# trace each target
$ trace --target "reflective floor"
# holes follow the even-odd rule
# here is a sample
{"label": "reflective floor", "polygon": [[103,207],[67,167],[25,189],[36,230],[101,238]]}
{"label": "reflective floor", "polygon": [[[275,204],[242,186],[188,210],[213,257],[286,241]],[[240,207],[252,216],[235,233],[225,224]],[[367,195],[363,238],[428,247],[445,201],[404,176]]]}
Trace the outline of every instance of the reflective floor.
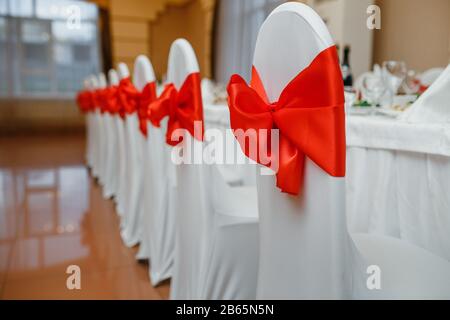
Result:
{"label": "reflective floor", "polygon": [[[150,285],[148,274],[148,266],[135,260],[136,248],[128,248],[123,245],[119,232],[119,220],[115,212],[113,202],[102,198],[100,187],[93,181],[84,165],[84,138],[80,135],[48,136],[0,137],[0,299],[167,299],[169,294],[169,283],[154,288]],[[65,272],[70,265],[80,266],[80,290],[67,288],[67,279],[72,275]]]}

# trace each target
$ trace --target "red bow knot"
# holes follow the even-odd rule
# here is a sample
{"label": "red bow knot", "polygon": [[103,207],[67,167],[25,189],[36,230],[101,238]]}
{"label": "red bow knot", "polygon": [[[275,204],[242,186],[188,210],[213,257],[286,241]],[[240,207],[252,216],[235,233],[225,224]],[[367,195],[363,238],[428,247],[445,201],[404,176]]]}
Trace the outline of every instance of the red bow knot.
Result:
{"label": "red bow knot", "polygon": [[130,114],[137,111],[139,119],[139,126],[142,133],[146,136],[147,134],[147,119],[148,107],[150,103],[156,100],[156,86],[155,82],[151,82],[146,84],[142,91],[140,91],[134,86],[129,78],[126,78],[121,80],[118,91],[119,99],[121,105],[124,112]]}
{"label": "red bow knot", "polygon": [[146,84],[146,85],[140,93],[137,99],[138,100],[137,107],[138,105],[138,110],[139,124],[141,132],[147,137],[147,120],[148,120],[147,116],[150,103],[156,100],[156,82],[151,82]]}
{"label": "red bow knot", "polygon": [[118,99],[118,86],[114,85],[106,88],[104,98],[105,109],[111,114],[113,115],[118,113],[119,111],[120,105]]}
{"label": "red bow knot", "polygon": [[[246,130],[251,129],[258,131],[266,129],[268,133],[264,138],[256,134],[257,149],[264,148],[271,163],[262,163],[260,155],[256,156],[249,154],[249,147],[245,145],[245,141],[238,140],[245,154],[256,162],[270,167],[272,161],[278,162],[277,185],[283,192],[296,195],[300,192],[303,176],[305,155],[330,175],[338,177],[345,176],[345,161],[346,151],[345,134],[344,89],[336,50],[334,46],[323,51],[313,60],[311,64],[293,79],[289,83],[281,93],[278,101],[274,103],[269,103],[261,80],[255,68],[253,68],[251,87],[238,75],[233,75],[227,87],[231,126],[234,131],[238,129]],[[272,150],[270,129],[279,129],[279,150]]]}
{"label": "red bow knot", "polygon": [[78,93],[76,99],[77,104],[81,112],[85,113],[88,112],[93,109],[94,102],[93,99],[93,94],[90,90],[85,90]]}
{"label": "red bow knot", "polygon": [[97,92],[97,102],[100,108],[100,110],[102,114],[108,111],[109,110],[108,99],[107,101],[108,95],[108,88],[104,88],[102,89],[98,89]]}
{"label": "red bow knot", "polygon": [[136,90],[129,77],[120,80],[118,88],[118,98],[120,106],[119,113],[122,118],[125,118],[125,114],[129,114],[133,113],[136,109],[136,102],[133,98],[132,93]]}
{"label": "red bow knot", "polygon": [[[158,99],[151,103],[148,109],[148,117],[154,126],[159,127],[162,119],[167,116],[169,117],[166,135],[166,143],[172,146],[179,144],[182,140],[172,141],[172,135],[176,129],[186,129],[195,138],[201,141],[203,140],[203,110],[200,83],[200,74],[197,72],[189,75],[179,90],[175,88],[174,84],[169,84],[165,86],[164,90]],[[201,132],[196,132],[194,123],[201,120],[202,126]]]}

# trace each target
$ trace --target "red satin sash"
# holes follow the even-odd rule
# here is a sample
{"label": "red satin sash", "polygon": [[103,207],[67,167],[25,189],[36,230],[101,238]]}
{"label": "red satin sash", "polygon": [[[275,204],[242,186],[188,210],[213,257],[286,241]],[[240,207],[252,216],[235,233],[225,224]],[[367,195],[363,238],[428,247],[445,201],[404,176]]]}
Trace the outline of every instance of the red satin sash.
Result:
{"label": "red satin sash", "polygon": [[151,82],[146,84],[142,91],[138,91],[135,87],[129,87],[125,90],[129,104],[130,109],[133,108],[137,112],[139,120],[139,126],[141,131],[144,136],[147,136],[147,118],[148,110],[150,103],[156,100],[156,82]]}
{"label": "red satin sash", "polygon": [[119,113],[120,103],[119,105],[118,96],[118,86],[110,86],[105,89],[104,101],[102,102],[105,104],[105,108],[110,114],[114,115]]}
{"label": "red satin sash", "polygon": [[93,107],[93,95],[91,91],[87,90],[83,90],[77,94],[76,101],[79,108],[82,113],[85,113],[90,111]]}
{"label": "red satin sash", "polygon": [[[171,137],[173,132],[178,129],[186,129],[195,139],[203,141],[203,109],[200,82],[200,73],[193,73],[188,76],[179,90],[175,88],[174,84],[168,84],[158,99],[150,104],[148,112],[148,117],[154,126],[159,127],[161,121],[164,117],[169,116],[167,132],[166,133],[166,143],[172,146],[179,144],[183,140],[173,141]],[[201,133],[195,132],[194,125],[194,121],[202,121],[202,127]]]}
{"label": "red satin sash", "polygon": [[[345,136],[344,91],[342,78],[335,46],[321,52],[308,67],[291,80],[282,92],[277,102],[269,103],[261,80],[255,68],[253,67],[251,87],[238,75],[233,75],[227,87],[231,126],[233,130],[242,129],[254,129],[258,131],[262,129],[279,129],[279,155],[272,154],[269,134],[266,139],[257,138],[258,148],[264,146],[268,152],[269,159],[278,159],[277,186],[284,192],[295,195],[301,191],[301,185],[303,180],[305,156],[309,158],[330,175],[338,177],[345,176],[346,145]],[[239,141],[241,147],[246,155],[250,157],[249,148],[245,146],[245,141]],[[261,164],[270,166],[261,162],[258,155],[254,160]]]}
{"label": "red satin sash", "polygon": [[103,90],[105,89],[95,89],[93,93],[93,109],[99,109],[101,112],[102,110],[102,106]]}
{"label": "red satin sash", "polygon": [[108,99],[108,88],[104,88],[102,89],[98,89],[97,96],[97,103],[99,104],[100,110],[102,114],[109,111]]}
{"label": "red satin sash", "polygon": [[119,81],[118,91],[119,109],[119,114],[124,120],[126,113],[130,114],[136,110],[136,102],[129,94],[131,91],[132,93],[135,89],[129,77],[123,79]]}

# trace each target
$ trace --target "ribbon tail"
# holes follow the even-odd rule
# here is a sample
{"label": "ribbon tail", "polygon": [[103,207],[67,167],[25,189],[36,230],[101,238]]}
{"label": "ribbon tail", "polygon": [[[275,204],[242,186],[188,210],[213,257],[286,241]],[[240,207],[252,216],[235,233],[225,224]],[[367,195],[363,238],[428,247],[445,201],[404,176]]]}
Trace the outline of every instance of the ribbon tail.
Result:
{"label": "ribbon tail", "polygon": [[295,147],[287,138],[280,136],[279,145],[279,150],[278,159],[273,160],[278,162],[278,169],[276,174],[277,180],[276,186],[281,189],[282,192],[293,195],[297,195],[301,192],[304,173],[305,155]]}
{"label": "ribbon tail", "polygon": [[185,133],[186,129],[185,129],[181,126],[179,121],[175,120],[169,119],[167,132],[166,133],[166,143],[171,146],[175,146],[182,142],[183,141],[183,137]]}
{"label": "ribbon tail", "polygon": [[173,103],[174,95],[176,94],[176,90],[173,85],[168,85],[161,94],[159,98],[149,104],[148,108],[147,115],[154,127],[160,127],[160,123],[162,119],[170,114],[170,104]]}

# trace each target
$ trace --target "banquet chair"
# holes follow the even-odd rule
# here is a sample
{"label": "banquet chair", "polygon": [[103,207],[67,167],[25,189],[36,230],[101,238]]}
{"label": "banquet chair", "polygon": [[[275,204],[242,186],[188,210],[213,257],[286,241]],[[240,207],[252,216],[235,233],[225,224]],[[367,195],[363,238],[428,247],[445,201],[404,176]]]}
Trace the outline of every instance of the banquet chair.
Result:
{"label": "banquet chair", "polygon": [[[126,165],[125,170],[126,178],[124,188],[124,210],[121,221],[121,236],[126,246],[131,247],[139,244],[139,217],[141,214],[141,207],[140,199],[143,181],[142,176],[142,153],[140,141],[139,121],[137,111],[125,112],[125,143],[126,147],[125,161]],[[138,57],[135,62],[135,67],[133,77],[133,85],[137,87],[145,85],[141,76],[138,84],[136,81],[136,76],[138,72],[136,66],[140,64],[142,60]],[[120,68],[124,68],[124,64],[119,65],[119,74]],[[121,81],[129,77],[121,77]],[[119,75],[127,74],[125,71]]]}
{"label": "banquet chair", "polygon": [[[129,195],[128,204],[125,215],[126,221],[122,230],[122,236],[129,245],[141,243],[140,254],[138,254],[138,259],[150,258],[150,255],[142,255],[142,252],[146,251],[147,242],[145,241],[147,231],[144,227],[143,221],[144,215],[148,212],[146,204],[148,204],[148,192],[144,189],[144,185],[148,182],[146,168],[149,164],[147,154],[148,152],[145,137],[139,129],[139,123],[138,112],[137,110],[131,115],[127,116],[127,129],[130,156],[127,169],[131,178],[129,188]],[[133,76],[133,83],[137,91],[141,92],[148,83],[155,82],[155,77],[152,65],[146,56],[140,55],[135,60]]]}
{"label": "banquet chair", "polygon": [[[86,163],[88,168],[92,168],[93,162],[92,150],[93,138],[93,122],[92,118],[93,118],[91,110],[87,110],[85,119],[86,123],[86,146],[85,157]],[[85,78],[83,82],[83,86],[84,90],[87,90],[92,91],[91,78],[90,76]]]}
{"label": "banquet chair", "polygon": [[[99,160],[100,154],[101,132],[100,126],[101,128],[101,118],[100,111],[98,105],[95,105],[92,114],[92,127],[94,128],[93,132],[92,155],[92,174],[94,178],[99,178],[100,158]],[[94,92],[99,89],[99,81],[96,76],[92,75],[91,78],[91,85]],[[94,103],[96,104],[99,102],[95,98]]]}
{"label": "banquet chair", "polygon": [[[274,174],[258,174],[256,178],[258,193],[260,251],[257,298],[262,299],[339,299],[351,298],[362,289],[364,282],[364,262],[351,239],[346,226],[345,203],[345,182],[343,178],[331,176],[312,160],[305,156],[304,173],[301,192],[297,195],[282,193],[276,186],[277,182]],[[290,2],[279,6],[270,14],[261,27],[257,39],[254,55],[254,67],[259,74],[269,102],[277,101],[284,88],[302,71],[308,69],[316,57],[326,50],[335,50],[333,41],[323,21],[314,10],[303,4]],[[312,135],[314,127],[308,131],[299,123],[299,135],[304,134]],[[321,86],[320,95],[330,95],[334,93]],[[331,68],[339,68],[337,58]],[[326,124],[316,124],[322,126]]]}
{"label": "banquet chair", "polygon": [[[112,114],[110,109],[106,115],[108,142],[106,155],[105,172],[105,186],[104,197],[108,198],[112,196],[117,196],[117,188],[118,156],[118,136],[117,132],[116,119],[117,115],[113,113]],[[117,87],[119,82],[119,78],[117,73],[114,69],[108,70],[109,87]]]}
{"label": "banquet chair", "polygon": [[[415,297],[442,298],[449,296],[449,264],[439,257],[401,241],[378,235],[355,235],[351,238],[347,229],[345,213],[345,192],[344,179],[328,175],[311,158],[306,158],[302,192],[297,196],[284,194],[274,188],[274,176],[257,175],[258,199],[260,218],[260,259],[257,298],[278,298],[297,299],[301,298],[358,299],[403,298]],[[306,5],[289,3],[280,6],[271,13],[261,28],[255,49],[254,64],[270,101],[276,100],[284,86],[301,70],[315,66],[313,58],[334,45],[325,26],[316,13]],[[368,285],[371,269],[375,266],[381,269],[381,290],[372,290]],[[272,50],[273,39],[277,39],[277,50]],[[439,284],[438,277],[444,283]],[[310,129],[309,137],[313,137]],[[322,86],[320,93],[324,94]]]}
{"label": "banquet chair", "polygon": [[[170,295],[172,299],[248,299],[256,297],[256,272],[258,247],[257,227],[256,190],[254,186],[231,187],[216,165],[183,163],[176,167],[175,179],[176,187],[171,189],[170,195],[178,195],[172,198],[176,205],[172,207],[176,212],[176,224],[174,264]],[[199,70],[195,54],[190,44],[186,40],[178,39],[172,46],[169,59],[169,80],[174,79],[175,86],[179,87],[188,75]],[[187,133],[183,136],[182,151],[191,155],[193,159],[202,157],[203,143],[193,138]],[[205,120],[205,129],[214,128]],[[205,131],[205,139],[209,135]],[[209,116],[204,114],[204,120]],[[178,65],[178,69],[172,68]]]}
{"label": "banquet chair", "polygon": [[[209,209],[204,218],[208,227],[205,231],[207,247],[206,258],[202,261],[201,270],[205,276],[201,279],[200,298],[207,299],[256,299],[256,293],[259,245],[258,230],[258,210],[256,188],[256,170],[255,163],[251,160],[246,163],[238,160],[236,164],[205,164],[200,166],[207,186],[211,191],[202,195],[210,201]],[[246,159],[228,126],[219,125],[214,128],[219,129],[225,138],[225,143],[216,145],[216,149],[223,148],[224,154],[233,153],[237,158]],[[233,173],[240,181],[239,185],[231,178]],[[205,139],[209,141],[208,132]]]}
{"label": "banquet chair", "polygon": [[[124,217],[125,209],[128,176],[127,171],[127,160],[128,146],[126,142],[126,127],[125,120],[120,116],[116,116],[116,129],[118,140],[118,152],[117,156],[118,164],[118,188],[116,200],[116,210],[120,217]],[[117,69],[118,75],[120,80],[127,78],[130,76],[128,68],[125,63],[119,63]]]}
{"label": "banquet chair", "polygon": [[[152,209],[151,205],[152,187],[152,171],[148,168],[153,165],[152,159],[150,153],[153,152],[148,139],[141,133],[140,138],[142,157],[143,180],[142,189],[142,193],[140,203],[142,212],[139,223],[140,228],[139,231],[139,240],[140,244],[138,252],[136,255],[136,260],[147,260],[151,259],[150,248],[148,237],[148,218],[149,213]],[[156,82],[156,78],[154,72],[153,67],[149,59],[146,56],[142,55],[136,60],[135,70],[136,68],[136,76],[137,88],[141,91],[145,84],[152,82]],[[151,126],[150,122],[146,121],[147,136]]]}
{"label": "banquet chair", "polygon": [[[108,123],[106,118],[106,114],[103,109],[102,95],[100,94],[98,103],[100,104],[99,123],[100,137],[99,144],[98,167],[99,165],[98,174],[98,179],[99,183],[103,188],[103,194],[106,198],[110,198],[105,196],[105,191],[107,188],[105,182],[106,174],[106,162],[107,150],[109,141],[108,132]],[[104,73],[99,73],[98,76],[99,89],[101,93],[101,91],[107,88],[107,81],[106,77]]]}
{"label": "banquet chair", "polygon": [[[147,187],[151,192],[147,192],[149,211],[145,213],[146,223],[145,228],[147,236],[147,255],[150,254],[151,260],[150,278],[153,285],[157,285],[172,276],[174,257],[175,233],[175,225],[183,222],[175,221],[177,214],[177,202],[180,195],[177,191],[176,169],[175,165],[171,160],[171,153],[173,148],[166,143],[166,132],[168,128],[168,116],[161,120],[159,128],[151,125],[148,126],[148,134],[147,145],[150,164],[147,169],[151,178]],[[199,72],[198,64],[193,49],[185,39],[178,39],[173,42],[170,49],[168,61],[167,84],[173,84],[178,91],[190,74]],[[142,251],[138,256],[146,254]]]}

